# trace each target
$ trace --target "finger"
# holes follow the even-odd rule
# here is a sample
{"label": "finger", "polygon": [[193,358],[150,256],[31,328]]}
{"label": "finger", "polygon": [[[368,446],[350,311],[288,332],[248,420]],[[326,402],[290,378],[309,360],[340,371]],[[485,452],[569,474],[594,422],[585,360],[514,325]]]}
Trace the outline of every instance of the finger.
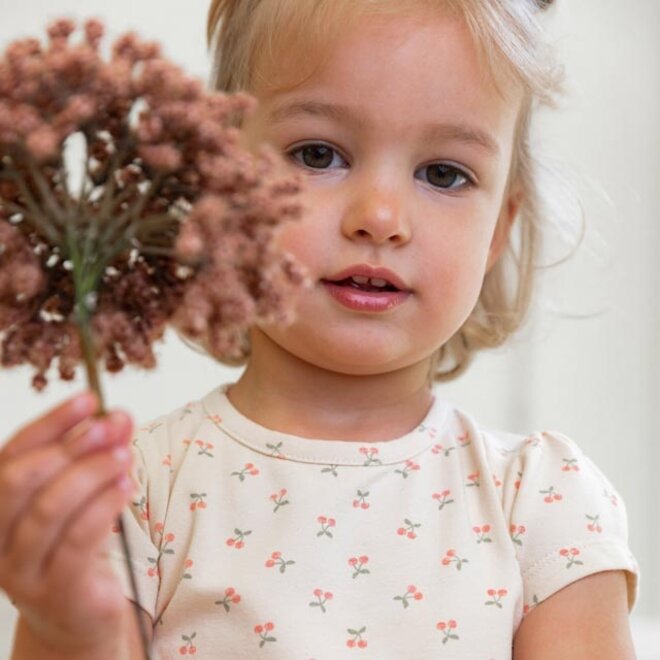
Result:
{"label": "finger", "polygon": [[18,520],[27,510],[35,494],[44,487],[73,462],[91,451],[98,450],[119,443],[125,443],[129,437],[128,431],[132,429],[132,422],[122,411],[112,411],[106,419],[90,424],[74,433],[67,443],[54,443],[20,454],[10,462],[3,462],[0,466],[0,501],[3,505],[0,509],[0,553],[4,552]]}
{"label": "finger", "polygon": [[19,429],[0,451],[0,463],[19,454],[55,441],[65,434],[90,415],[97,411],[99,405],[98,398],[90,389],[64,402],[35,420]]}
{"label": "finger", "polygon": [[[128,471],[132,458],[130,448],[123,446],[94,453],[72,464],[54,481],[38,493],[24,515],[19,519],[9,540],[7,551],[1,560],[13,573],[12,581],[17,579],[29,590],[36,589],[49,562],[49,557],[67,526],[82,513],[99,491]],[[125,449],[125,455],[123,459],[116,455],[117,449]]]}
{"label": "finger", "polygon": [[135,487],[129,477],[121,484],[116,480],[107,485],[75,518],[71,519],[43,566],[43,574],[57,576],[52,584],[56,589],[59,585],[66,586],[67,579],[73,579],[80,571],[80,567],[92,564],[98,557],[112,531],[113,525],[135,493]]}

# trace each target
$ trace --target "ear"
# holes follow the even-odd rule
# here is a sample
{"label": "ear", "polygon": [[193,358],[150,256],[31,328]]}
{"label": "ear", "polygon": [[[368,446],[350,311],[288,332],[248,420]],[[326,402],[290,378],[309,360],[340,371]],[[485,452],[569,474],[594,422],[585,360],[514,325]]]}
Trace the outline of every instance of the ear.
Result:
{"label": "ear", "polygon": [[491,242],[489,249],[486,273],[488,273],[498,260],[507,245],[512,226],[516,218],[523,199],[522,192],[517,185],[508,188]]}

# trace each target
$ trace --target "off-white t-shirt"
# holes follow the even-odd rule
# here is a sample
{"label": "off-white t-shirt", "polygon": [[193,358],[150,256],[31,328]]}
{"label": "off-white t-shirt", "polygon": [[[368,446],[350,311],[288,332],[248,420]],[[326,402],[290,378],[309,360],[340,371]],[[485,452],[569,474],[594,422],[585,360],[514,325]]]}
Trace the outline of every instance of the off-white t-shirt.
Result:
{"label": "off-white t-shirt", "polygon": [[[134,477],[140,489],[123,515],[142,605],[154,621],[154,660],[193,655],[202,658],[293,660],[510,659],[513,636],[525,615],[540,602],[577,579],[603,570],[627,570],[629,609],[636,601],[639,568],[628,544],[625,503],[609,481],[572,440],[557,432],[535,432],[525,436],[484,429],[469,415],[437,396],[422,423],[404,436],[381,443],[300,438],[269,429],[241,415],[225,394],[229,383],[139,429],[133,442],[136,459]],[[117,532],[106,548],[129,598],[133,597]]]}

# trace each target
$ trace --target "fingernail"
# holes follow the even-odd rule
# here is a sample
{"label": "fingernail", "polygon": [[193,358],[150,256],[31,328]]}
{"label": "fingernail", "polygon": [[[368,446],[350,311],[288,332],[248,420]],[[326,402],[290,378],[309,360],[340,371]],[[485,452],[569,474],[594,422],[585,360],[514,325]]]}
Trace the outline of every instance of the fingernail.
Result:
{"label": "fingernail", "polygon": [[127,447],[121,446],[114,449],[112,453],[115,459],[121,462],[128,460],[130,453]]}
{"label": "fingernail", "polygon": [[104,423],[94,423],[90,428],[87,434],[87,443],[93,446],[100,444],[106,440],[107,436],[107,429]]}
{"label": "fingernail", "polygon": [[110,412],[108,416],[108,421],[114,430],[123,430],[127,425],[129,421],[128,415],[124,412],[120,410],[115,410]]}
{"label": "fingernail", "polygon": [[84,415],[93,412],[97,407],[97,397],[92,391],[85,391],[74,398],[72,404],[72,409],[75,415]]}

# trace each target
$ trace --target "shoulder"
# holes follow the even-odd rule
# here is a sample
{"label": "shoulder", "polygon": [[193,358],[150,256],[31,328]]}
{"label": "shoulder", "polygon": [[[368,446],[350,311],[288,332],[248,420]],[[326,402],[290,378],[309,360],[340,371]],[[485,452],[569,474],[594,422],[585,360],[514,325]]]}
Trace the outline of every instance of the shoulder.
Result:
{"label": "shoulder", "polygon": [[476,422],[467,414],[459,412],[457,417],[469,437],[472,464],[488,470],[489,474],[481,475],[481,491],[485,486],[493,497],[496,492],[520,569],[524,595],[524,616],[542,602],[583,578],[604,572],[624,574],[626,579],[628,609],[632,609],[638,594],[639,564],[628,546],[628,519],[624,500],[610,480],[573,438],[556,430],[541,431],[519,434],[487,429]]}
{"label": "shoulder", "polygon": [[191,446],[198,438],[198,431],[208,416],[203,405],[204,397],[184,403],[176,407],[170,411],[150,419],[136,427],[132,442],[133,449],[140,469],[148,473],[140,476],[142,481],[146,478],[150,480],[157,476],[161,477],[163,472],[175,473]]}

